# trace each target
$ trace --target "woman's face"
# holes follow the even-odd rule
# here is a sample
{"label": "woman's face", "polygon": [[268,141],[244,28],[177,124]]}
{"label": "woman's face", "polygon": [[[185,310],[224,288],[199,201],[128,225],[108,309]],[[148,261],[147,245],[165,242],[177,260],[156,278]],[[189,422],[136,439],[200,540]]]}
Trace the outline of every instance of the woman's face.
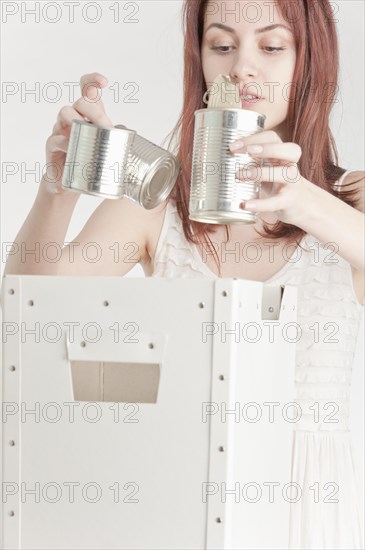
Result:
{"label": "woman's face", "polygon": [[[231,76],[240,89],[247,85],[250,92],[262,98],[254,103],[242,105],[246,109],[250,109],[266,115],[265,130],[275,130],[284,142],[286,138],[286,127],[285,122],[288,112],[290,91],[296,60],[294,37],[291,31],[281,27],[270,30],[260,31],[265,27],[280,24],[290,28],[286,21],[282,18],[273,2],[252,1],[209,1],[206,7],[201,52],[203,71],[206,85],[213,82],[219,73]],[[272,48],[284,48],[277,51]]]}

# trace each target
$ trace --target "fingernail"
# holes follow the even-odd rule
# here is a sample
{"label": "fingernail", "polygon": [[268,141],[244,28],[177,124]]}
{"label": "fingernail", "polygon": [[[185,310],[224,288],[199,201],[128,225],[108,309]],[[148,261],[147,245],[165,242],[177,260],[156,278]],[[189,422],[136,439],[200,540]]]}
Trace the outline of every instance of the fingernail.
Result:
{"label": "fingernail", "polygon": [[259,153],[263,152],[263,147],[260,145],[251,145],[247,147],[247,151],[250,152],[255,153]]}
{"label": "fingernail", "polygon": [[242,141],[236,141],[231,144],[230,145],[231,150],[235,151],[236,150],[240,149],[240,148],[244,147],[244,142]]}

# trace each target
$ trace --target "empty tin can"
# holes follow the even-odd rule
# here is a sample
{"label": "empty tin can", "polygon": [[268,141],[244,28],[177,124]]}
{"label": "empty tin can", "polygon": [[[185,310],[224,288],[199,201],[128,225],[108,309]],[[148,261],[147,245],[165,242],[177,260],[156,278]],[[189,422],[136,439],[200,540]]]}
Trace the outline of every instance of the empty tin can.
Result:
{"label": "empty tin can", "polygon": [[89,122],[74,119],[72,123],[62,183],[63,187],[79,192],[109,198],[122,198],[124,191],[124,182],[129,154],[136,132],[132,130],[123,130],[95,125]]}
{"label": "empty tin can", "polygon": [[[246,168],[253,168],[258,174],[263,162],[252,158],[248,153],[234,154],[230,151],[229,146],[233,141],[242,137],[263,131],[266,116],[252,110],[240,109],[205,108],[195,111],[194,137],[189,208],[189,219],[206,223],[221,224],[238,223],[251,224],[257,222],[257,213],[240,208],[240,204],[244,201],[259,197],[260,185],[254,180],[241,180],[236,177],[236,173],[244,163]],[[242,177],[246,173],[242,169]]]}
{"label": "empty tin can", "polygon": [[[155,207],[166,199],[172,190],[176,182],[179,172],[180,167],[177,158],[168,151],[160,147],[137,134],[136,133],[130,152],[128,162],[128,168],[126,174],[124,195],[135,201],[140,203],[145,209],[151,209]],[[117,125],[116,128],[126,128],[122,125]]]}
{"label": "empty tin can", "polygon": [[111,127],[98,126],[87,121],[73,120],[70,136],[62,182],[62,187],[79,192],[112,199],[119,199],[127,197],[147,209],[152,209],[162,202],[170,193],[176,181],[179,170],[179,164],[176,158],[170,153],[138,135],[135,131],[129,129],[122,125]]}

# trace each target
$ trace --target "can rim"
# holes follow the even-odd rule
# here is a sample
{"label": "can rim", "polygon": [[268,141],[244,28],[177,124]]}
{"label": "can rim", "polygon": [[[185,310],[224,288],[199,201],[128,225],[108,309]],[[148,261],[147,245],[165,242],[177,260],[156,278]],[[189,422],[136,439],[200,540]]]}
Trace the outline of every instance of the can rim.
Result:
{"label": "can rim", "polygon": [[84,120],[74,119],[72,119],[72,123],[76,123],[79,125],[84,125],[89,127],[93,127],[97,129],[100,129],[112,131],[121,131],[135,135],[136,131],[131,129],[117,128],[115,126],[111,127],[97,124]]}
{"label": "can rim", "polygon": [[143,179],[139,199],[140,204],[146,209],[153,209],[165,200],[170,194],[176,183],[180,170],[180,166],[176,158],[171,153],[167,158],[168,164],[164,166],[169,169],[170,173],[169,178],[164,187],[162,187],[159,193],[153,196],[149,192],[149,186],[153,178],[164,165],[159,162],[154,162],[152,169],[148,171]]}
{"label": "can rim", "polygon": [[239,108],[229,108],[225,109],[217,108],[212,107],[214,108],[205,108],[199,109],[195,111],[195,114],[203,112],[240,112],[244,111],[247,113],[252,113],[253,115],[257,115],[261,117],[265,120],[266,120],[267,116],[257,111]]}

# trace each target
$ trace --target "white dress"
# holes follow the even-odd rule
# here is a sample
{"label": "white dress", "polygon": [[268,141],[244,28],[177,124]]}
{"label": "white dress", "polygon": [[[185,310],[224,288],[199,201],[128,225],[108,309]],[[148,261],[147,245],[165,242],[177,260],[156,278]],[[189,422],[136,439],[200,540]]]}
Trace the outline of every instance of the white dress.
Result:
{"label": "white dress", "polygon": [[[295,380],[296,392],[295,401],[301,405],[302,417],[295,425],[292,452],[292,482],[298,483],[303,490],[302,498],[290,506],[290,549],[337,550],[364,549],[362,501],[354,458],[354,454],[349,426],[350,388],[353,358],[363,309],[354,292],[350,264],[310,235],[306,235],[300,244],[307,250],[297,249],[285,266],[264,283],[296,285],[298,292],[298,322],[302,330],[302,336],[297,343]],[[155,256],[153,277],[218,278],[204,262],[194,244],[187,241],[174,203],[169,201]],[[346,171],[337,183],[339,187],[350,171]],[[307,408],[317,402],[316,411]],[[314,325],[319,329],[315,334]]]}

